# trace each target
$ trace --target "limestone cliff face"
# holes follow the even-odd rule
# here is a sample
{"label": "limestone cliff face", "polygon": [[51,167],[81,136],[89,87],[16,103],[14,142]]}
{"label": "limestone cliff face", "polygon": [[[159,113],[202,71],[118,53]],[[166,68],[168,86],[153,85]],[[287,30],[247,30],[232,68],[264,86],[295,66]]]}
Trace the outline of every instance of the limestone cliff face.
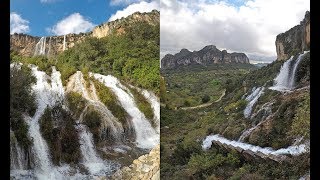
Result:
{"label": "limestone cliff face", "polygon": [[[87,33],[73,34],[68,34],[64,36],[50,36],[46,37],[43,46],[45,50],[45,56],[52,56],[56,55],[60,53],[64,50],[64,38],[65,40],[65,49],[71,48],[77,43],[81,42],[87,37],[95,37],[100,38],[105,37],[113,33],[117,34],[117,35],[125,33],[127,27],[137,22],[146,22],[152,25],[159,24],[159,18],[160,16],[159,11],[154,10],[148,13],[143,13],[137,12],[125,18],[118,19],[110,22],[104,23],[96,27],[91,31]],[[37,43],[40,41],[41,37],[37,37],[24,34],[15,34],[10,35],[10,49],[16,51],[20,54],[24,56],[32,56],[34,55]]]}
{"label": "limestone cliff face", "polygon": [[158,145],[153,149],[151,150],[149,154],[144,155],[133,161],[133,165],[132,163],[129,167],[124,167],[119,170],[113,175],[111,179],[121,179],[142,180],[146,179],[151,180],[159,180],[160,178],[160,145]]}
{"label": "limestone cliff face", "polygon": [[125,33],[125,26],[127,26],[133,24],[137,22],[146,22],[150,24],[155,25],[160,22],[160,16],[159,11],[154,10],[149,13],[143,13],[137,12],[125,18],[118,19],[110,22],[104,23],[96,27],[92,30],[92,36],[94,37],[101,38],[110,35],[113,31],[117,34],[121,34]]}
{"label": "limestone cliff face", "polygon": [[284,33],[277,35],[275,45],[276,45],[277,59],[278,60],[285,60],[289,59],[291,55],[294,55],[300,52],[311,49],[310,48],[310,13],[311,12],[307,11],[304,18],[300,23],[299,25],[295,26],[289,30]]}
{"label": "limestone cliff face", "polygon": [[187,49],[183,49],[178,53],[174,55],[170,54],[165,55],[161,60],[161,68],[165,69],[169,69],[176,68],[180,66],[184,66],[197,64],[206,65],[214,63],[214,64],[233,63],[249,63],[249,60],[247,56],[243,53],[229,53],[225,50],[221,51],[214,46],[214,45],[205,46],[205,47],[199,51],[195,51],[191,52]]}

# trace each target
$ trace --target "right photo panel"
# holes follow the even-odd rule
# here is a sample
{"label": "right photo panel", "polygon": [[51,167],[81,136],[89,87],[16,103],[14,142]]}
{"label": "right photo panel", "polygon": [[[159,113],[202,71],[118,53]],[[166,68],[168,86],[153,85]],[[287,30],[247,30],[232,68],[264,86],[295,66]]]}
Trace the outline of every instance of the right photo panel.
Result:
{"label": "right photo panel", "polygon": [[273,179],[310,179],[310,1],[306,0],[196,0],[192,1],[184,0],[160,0],[160,104],[161,108],[160,119],[160,153],[161,157],[160,172],[160,179],[220,179],[246,180]]}

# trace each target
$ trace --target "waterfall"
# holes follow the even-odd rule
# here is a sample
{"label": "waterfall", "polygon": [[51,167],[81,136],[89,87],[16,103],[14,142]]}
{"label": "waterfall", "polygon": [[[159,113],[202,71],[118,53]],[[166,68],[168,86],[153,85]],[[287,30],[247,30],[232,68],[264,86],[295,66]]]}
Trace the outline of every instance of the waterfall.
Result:
{"label": "waterfall", "polygon": [[47,54],[46,53],[45,51],[46,47],[46,37],[41,37],[39,41],[36,45],[35,49],[34,56],[43,55]]}
{"label": "waterfall", "polygon": [[152,92],[147,90],[141,90],[142,94],[147,100],[151,105],[152,109],[153,109],[154,115],[155,116],[154,119],[156,123],[156,130],[159,135],[160,131],[160,102],[156,95]]}
{"label": "waterfall", "polygon": [[[109,109],[101,102],[100,101],[96,93],[95,87],[94,87],[93,83],[90,84],[92,85],[88,88],[81,72],[82,71],[77,71],[76,73],[69,78],[69,81],[67,85],[66,90],[68,92],[72,91],[81,94],[88,102],[87,107],[90,106],[94,107],[94,109],[98,111],[102,116],[103,124],[105,129],[108,128],[111,130],[110,133],[114,140],[114,143],[120,143],[124,130],[121,123],[114,117]],[[86,107],[82,112],[86,112]],[[82,118],[80,118],[79,122],[82,122]]]}
{"label": "waterfall", "polygon": [[104,161],[99,157],[95,151],[95,148],[93,144],[93,140],[92,135],[90,132],[85,126],[81,124],[77,126],[78,131],[79,129],[80,147],[83,158],[83,163],[88,169],[91,175],[106,175],[107,172],[109,176],[113,171],[114,171],[119,168],[119,164]]}
{"label": "waterfall", "polygon": [[156,130],[159,135],[160,131],[160,101],[158,97],[151,91],[149,91],[145,89],[141,89],[137,87],[130,85],[128,85],[132,88],[137,89],[139,93],[141,93],[151,106],[152,109],[154,114],[154,121],[156,124]]}
{"label": "waterfall", "polygon": [[38,122],[44,111],[47,106],[53,106],[57,101],[61,101],[59,98],[63,95],[63,91],[62,83],[60,77],[60,73],[53,68],[51,79],[51,86],[47,81],[48,77],[45,72],[39,71],[35,65],[31,67],[33,73],[37,80],[36,84],[32,88],[36,95],[37,104],[38,106],[35,115],[31,117],[26,116],[25,119],[29,126],[29,134],[32,139],[34,143],[33,148],[36,160],[35,161],[35,166],[36,176],[40,179],[55,179],[59,176],[61,176],[57,170],[52,165],[49,152],[48,147],[40,132],[39,122]]}
{"label": "waterfall", "polygon": [[248,97],[247,96],[245,100],[249,102],[248,103],[245,109],[244,110],[244,117],[247,118],[251,115],[252,109],[252,108],[254,105],[258,100],[260,96],[264,93],[264,89],[266,88],[262,87],[257,87],[259,88],[254,88],[253,87],[252,92]]}
{"label": "waterfall", "polygon": [[23,150],[19,145],[15,136],[14,132],[10,129],[10,169],[15,170],[23,170],[27,169],[28,164],[27,159]]}
{"label": "waterfall", "polygon": [[49,48],[47,54],[48,57],[50,55],[51,45],[51,37],[50,35],[49,42]]}
{"label": "waterfall", "polygon": [[65,51],[66,47],[66,35],[64,35],[63,46],[63,51]]}
{"label": "waterfall", "polygon": [[308,151],[308,145],[304,144],[297,145],[286,147],[288,148],[283,148],[276,150],[274,150],[270,147],[264,147],[264,148],[257,146],[249,144],[231,140],[229,140],[217,134],[215,135],[210,135],[206,137],[202,144],[203,151],[208,149],[212,146],[212,142],[214,141],[219,142],[223,144],[233,146],[231,147],[236,147],[240,148],[244,150],[250,150],[256,153],[259,152],[263,153],[265,155],[284,155],[289,154],[294,156],[299,155]]}
{"label": "waterfall", "polygon": [[295,88],[295,77],[297,69],[298,66],[301,61],[306,53],[310,51],[304,51],[304,53],[300,54],[297,59],[293,59],[295,58],[293,56],[283,64],[278,75],[277,76],[274,80],[274,85],[268,89],[270,89],[280,91],[289,91]]}
{"label": "waterfall", "polygon": [[272,112],[271,105],[272,107],[273,102],[268,102],[264,104],[259,111],[251,116],[251,119],[261,113],[265,113],[264,114],[262,118],[260,118],[260,122],[252,127],[244,131],[243,132],[240,136],[238,140],[239,141],[241,142],[245,140],[244,139],[250,135],[253,130],[254,130],[267,120],[270,115]]}
{"label": "waterfall", "polygon": [[130,92],[127,88],[120,83],[118,79],[110,75],[106,76],[98,74],[93,73],[95,74],[90,73],[94,78],[98,80],[113,91],[117,97],[121,105],[132,118],[132,121],[135,129],[136,135],[136,140],[137,146],[141,148],[150,149],[154,147],[155,145],[159,143],[159,136],[156,132],[152,127],[149,121],[145,118],[144,114],[140,111],[134,101],[133,95],[128,93],[129,92]]}

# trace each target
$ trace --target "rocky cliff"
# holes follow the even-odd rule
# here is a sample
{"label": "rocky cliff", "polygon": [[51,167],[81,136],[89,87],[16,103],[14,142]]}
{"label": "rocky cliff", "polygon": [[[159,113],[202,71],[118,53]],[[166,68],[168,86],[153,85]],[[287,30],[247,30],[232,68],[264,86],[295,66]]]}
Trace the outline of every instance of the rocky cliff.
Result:
{"label": "rocky cliff", "polygon": [[191,52],[187,49],[183,49],[178,53],[174,55],[170,54],[165,55],[161,60],[161,68],[165,69],[169,69],[176,68],[180,66],[194,65],[197,64],[206,65],[214,63],[214,64],[233,63],[249,63],[249,60],[247,56],[243,53],[229,53],[225,50],[221,51],[218,49],[213,45],[208,45],[199,51],[195,51]]}
{"label": "rocky cliff", "polygon": [[311,12],[307,11],[304,18],[300,23],[300,24],[293,27],[289,30],[284,33],[277,35],[275,43],[276,47],[277,56],[277,60],[285,60],[289,59],[291,55],[294,55],[300,52],[302,52],[310,49],[310,13]]}
{"label": "rocky cliff", "polygon": [[130,179],[135,180],[142,179],[155,180],[159,180],[160,178],[160,145],[157,145],[155,148],[150,151],[150,153],[139,157],[138,159],[134,160],[132,164],[128,167],[124,167],[117,171],[112,177],[112,179]]}
{"label": "rocky cliff", "polygon": [[68,34],[64,36],[53,36],[43,37],[42,42],[40,42],[41,37],[32,36],[25,34],[14,34],[10,35],[10,49],[16,51],[20,54],[24,56],[34,56],[36,49],[38,42],[38,48],[43,50],[44,54],[47,56],[53,56],[58,54],[66,49],[73,47],[77,43],[82,41],[87,37],[95,37],[100,38],[105,37],[113,33],[118,34],[116,35],[125,33],[127,27],[137,22],[146,22],[152,25],[159,24],[159,11],[154,10],[150,12],[144,13],[136,12],[129,16],[125,18],[118,19],[114,21],[104,23],[96,27],[91,31],[87,33],[73,34]]}

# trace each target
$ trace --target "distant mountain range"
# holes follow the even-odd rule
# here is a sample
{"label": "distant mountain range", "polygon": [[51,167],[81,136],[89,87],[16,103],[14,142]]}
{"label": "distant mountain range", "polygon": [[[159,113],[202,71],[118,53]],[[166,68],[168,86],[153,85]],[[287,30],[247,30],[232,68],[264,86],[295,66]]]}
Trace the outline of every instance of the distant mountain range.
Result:
{"label": "distant mountain range", "polygon": [[161,60],[161,68],[164,69],[172,69],[177,68],[181,66],[187,66],[199,64],[201,65],[218,64],[240,63],[245,64],[249,64],[249,60],[246,54],[233,52],[234,53],[229,53],[225,50],[220,51],[220,50],[216,48],[217,47],[213,45],[210,45],[206,46],[202,49],[198,51],[194,51],[192,52],[187,49],[183,49],[178,53],[174,55],[170,54],[165,55]]}

